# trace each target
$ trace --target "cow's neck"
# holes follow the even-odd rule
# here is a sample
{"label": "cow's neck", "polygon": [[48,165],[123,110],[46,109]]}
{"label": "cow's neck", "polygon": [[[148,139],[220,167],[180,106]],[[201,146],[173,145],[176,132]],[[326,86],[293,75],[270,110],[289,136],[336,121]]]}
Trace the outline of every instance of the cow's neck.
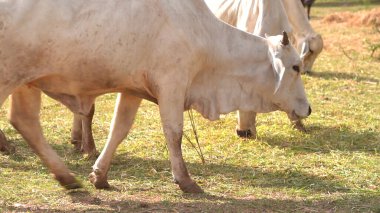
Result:
{"label": "cow's neck", "polygon": [[300,39],[305,39],[308,35],[312,34],[316,34],[308,21],[308,19],[303,7],[301,3],[296,1],[282,0],[283,4],[285,8],[288,13],[288,18],[290,22],[293,29],[293,35],[297,41]]}

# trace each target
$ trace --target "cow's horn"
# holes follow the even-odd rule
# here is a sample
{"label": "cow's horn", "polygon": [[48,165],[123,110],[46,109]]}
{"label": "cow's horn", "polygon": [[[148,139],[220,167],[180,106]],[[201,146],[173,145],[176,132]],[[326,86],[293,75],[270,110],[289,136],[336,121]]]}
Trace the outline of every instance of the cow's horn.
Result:
{"label": "cow's horn", "polygon": [[283,35],[282,44],[285,46],[289,44],[289,39],[287,34],[284,30],[283,32]]}

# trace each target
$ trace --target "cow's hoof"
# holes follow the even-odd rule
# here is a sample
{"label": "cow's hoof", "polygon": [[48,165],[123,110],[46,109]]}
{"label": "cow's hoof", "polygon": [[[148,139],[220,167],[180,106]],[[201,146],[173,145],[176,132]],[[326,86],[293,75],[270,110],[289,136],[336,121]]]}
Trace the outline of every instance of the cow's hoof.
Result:
{"label": "cow's hoof", "polygon": [[54,175],[54,177],[60,184],[62,186],[66,189],[68,190],[73,189],[82,188],[82,184],[76,180],[74,176],[71,174],[67,176],[58,176]]}
{"label": "cow's hoof", "polygon": [[189,184],[179,184],[180,189],[185,193],[193,193],[191,194],[199,193],[203,193],[205,192],[201,189],[202,188],[195,183],[196,182],[192,182]]}
{"label": "cow's hoof", "polygon": [[81,188],[83,187],[81,183],[77,182],[69,184],[65,185],[61,185],[66,189],[69,190]]}
{"label": "cow's hoof", "polygon": [[90,182],[98,189],[106,189],[110,188],[110,186],[108,182],[106,177],[102,178],[101,177],[96,175],[95,172],[92,172],[89,176]]}
{"label": "cow's hoof", "polygon": [[6,155],[9,155],[15,153],[15,149],[16,151],[15,147],[9,144],[0,144],[0,152]]}
{"label": "cow's hoof", "polygon": [[15,152],[15,147],[10,144],[7,140],[3,132],[0,129],[0,152],[1,152],[7,155],[11,154]]}
{"label": "cow's hoof", "polygon": [[236,129],[236,132],[239,137],[244,138],[256,138],[256,133],[251,131],[252,130],[247,129],[249,130],[242,130]]}
{"label": "cow's hoof", "polygon": [[82,141],[80,140],[72,139],[71,142],[71,144],[73,144],[75,150],[80,151],[81,151],[81,147]]}
{"label": "cow's hoof", "polygon": [[294,121],[292,124],[293,128],[301,132],[302,132],[306,133],[307,131],[304,125],[301,120],[296,120],[298,121]]}

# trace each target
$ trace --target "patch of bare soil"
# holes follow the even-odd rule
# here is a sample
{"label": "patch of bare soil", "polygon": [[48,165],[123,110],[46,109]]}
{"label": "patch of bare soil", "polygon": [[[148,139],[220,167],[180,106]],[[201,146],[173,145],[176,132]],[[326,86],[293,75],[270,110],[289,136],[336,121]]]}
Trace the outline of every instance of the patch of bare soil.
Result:
{"label": "patch of bare soil", "polygon": [[353,26],[373,26],[380,27],[380,8],[376,8],[368,11],[361,11],[353,13],[354,12],[341,12],[332,14],[325,17],[322,22],[327,23],[344,23]]}

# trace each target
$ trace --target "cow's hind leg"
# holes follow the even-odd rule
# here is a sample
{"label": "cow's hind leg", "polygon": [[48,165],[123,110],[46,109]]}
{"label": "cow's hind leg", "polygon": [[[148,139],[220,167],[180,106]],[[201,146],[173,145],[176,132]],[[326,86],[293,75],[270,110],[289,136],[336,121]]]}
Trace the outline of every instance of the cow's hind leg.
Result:
{"label": "cow's hind leg", "polygon": [[82,142],[82,116],[74,113],[73,124],[72,123],[71,138],[71,142],[74,146],[76,150],[80,151],[81,150]]}
{"label": "cow's hind leg", "polygon": [[92,131],[92,122],[95,110],[95,105],[93,104],[90,111],[89,115],[84,116],[80,115],[74,113],[74,117],[73,122],[71,134],[71,142],[75,147],[76,150],[80,151],[84,154],[88,155],[89,158],[96,157],[98,154],[94,141]]}
{"label": "cow's hind leg", "polygon": [[96,188],[108,188],[109,186],[107,179],[107,174],[109,170],[112,158],[118,146],[127,135],[132,125],[139,106],[141,102],[141,98],[134,97],[124,93],[118,95],[113,118],[109,135],[105,146],[100,155],[93,166],[93,171],[90,175],[90,180]]}
{"label": "cow's hind leg", "polygon": [[39,114],[41,102],[41,92],[37,89],[25,87],[21,87],[11,95],[10,122],[16,128],[34,151],[40,158],[54,176],[60,183],[63,186],[68,189],[79,188],[81,186],[70,172],[63,162],[61,160],[57,154],[46,141],[42,133],[42,129],[39,120]]}
{"label": "cow's hind leg", "polygon": [[246,138],[256,138],[256,117],[257,113],[252,111],[243,111],[239,110],[237,115],[238,119],[238,124],[236,128],[236,132],[239,137]]}

